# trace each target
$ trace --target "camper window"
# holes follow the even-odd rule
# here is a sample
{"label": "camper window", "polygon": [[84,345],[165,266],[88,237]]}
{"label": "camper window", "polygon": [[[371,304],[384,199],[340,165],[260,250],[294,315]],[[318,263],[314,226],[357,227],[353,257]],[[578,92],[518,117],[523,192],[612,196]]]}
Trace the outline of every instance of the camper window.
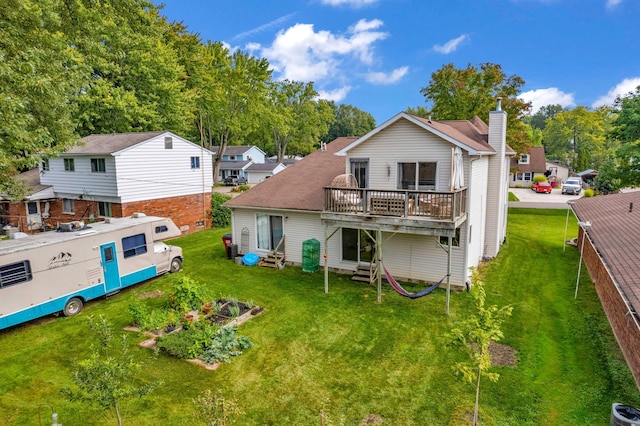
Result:
{"label": "camper window", "polygon": [[23,261],[17,262],[0,266],[0,288],[6,287],[28,281],[32,280],[32,274],[29,260],[25,260]]}
{"label": "camper window", "polygon": [[126,258],[146,253],[147,251],[145,234],[138,234],[133,236],[123,238],[122,241],[123,250],[124,258]]}
{"label": "camper window", "polygon": [[155,232],[156,234],[166,232],[168,231],[168,227],[165,225],[155,226]]}

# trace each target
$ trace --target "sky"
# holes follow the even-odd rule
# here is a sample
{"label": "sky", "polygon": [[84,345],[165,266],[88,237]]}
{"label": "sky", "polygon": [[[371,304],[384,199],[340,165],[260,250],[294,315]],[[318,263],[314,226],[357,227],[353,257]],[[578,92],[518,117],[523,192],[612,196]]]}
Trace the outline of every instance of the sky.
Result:
{"label": "sky", "polygon": [[182,22],[190,32],[199,34],[203,41],[222,42],[230,49],[238,49],[268,60],[272,68],[274,80],[286,79],[312,83],[322,98],[354,106],[373,115],[378,125],[410,107],[430,107],[420,90],[429,85],[432,74],[450,62],[458,69],[488,63],[500,64],[507,76],[516,75],[525,80],[520,98],[532,103],[533,113],[544,105],[559,104],[566,108],[581,106],[592,108],[612,104],[616,97],[633,91],[640,83],[640,0],[400,0],[163,0],[162,14],[170,21]]}

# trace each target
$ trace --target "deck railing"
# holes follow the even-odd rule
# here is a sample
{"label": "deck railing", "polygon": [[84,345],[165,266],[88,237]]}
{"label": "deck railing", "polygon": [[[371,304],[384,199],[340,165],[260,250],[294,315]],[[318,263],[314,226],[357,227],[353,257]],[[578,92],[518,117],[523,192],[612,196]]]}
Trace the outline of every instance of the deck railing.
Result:
{"label": "deck railing", "polygon": [[379,216],[392,216],[411,219],[421,218],[433,220],[454,220],[466,212],[467,188],[447,192],[410,190],[383,190],[359,188],[346,188],[324,187],[324,211],[334,213],[374,215]]}

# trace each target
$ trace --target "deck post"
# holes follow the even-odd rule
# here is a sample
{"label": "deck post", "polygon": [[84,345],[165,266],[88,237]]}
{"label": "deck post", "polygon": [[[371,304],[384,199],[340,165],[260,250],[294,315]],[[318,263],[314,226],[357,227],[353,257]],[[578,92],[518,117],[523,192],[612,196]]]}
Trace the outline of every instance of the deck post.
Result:
{"label": "deck post", "polygon": [[447,265],[447,272],[446,295],[446,313],[448,316],[449,312],[450,292],[450,285],[451,265],[452,261],[451,257],[452,249],[452,238],[450,235],[448,238]]}
{"label": "deck post", "polygon": [[377,277],[377,302],[380,303],[382,302],[381,298],[382,294],[382,273],[381,269],[382,249],[382,231],[377,229],[376,238],[376,247],[377,257],[376,261]]}
{"label": "deck post", "polygon": [[328,293],[328,256],[327,249],[329,236],[328,238],[327,233],[327,227],[325,224],[324,229],[324,251],[323,255],[324,263],[324,290],[325,294]]}

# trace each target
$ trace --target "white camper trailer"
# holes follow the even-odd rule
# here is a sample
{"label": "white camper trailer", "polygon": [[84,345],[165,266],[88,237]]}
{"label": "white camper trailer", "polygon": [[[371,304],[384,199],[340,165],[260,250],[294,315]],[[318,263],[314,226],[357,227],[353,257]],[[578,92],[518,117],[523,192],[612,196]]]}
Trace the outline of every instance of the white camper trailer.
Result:
{"label": "white camper trailer", "polygon": [[165,273],[179,271],[183,262],[182,248],[165,244],[162,240],[180,236],[181,232],[171,219],[138,214],[125,218],[110,218],[105,221],[85,225],[81,222],[62,223],[56,232],[48,232],[0,242],[0,329],[50,314],[61,312],[67,317],[79,313],[86,301],[114,293],[125,287],[141,282]]}

